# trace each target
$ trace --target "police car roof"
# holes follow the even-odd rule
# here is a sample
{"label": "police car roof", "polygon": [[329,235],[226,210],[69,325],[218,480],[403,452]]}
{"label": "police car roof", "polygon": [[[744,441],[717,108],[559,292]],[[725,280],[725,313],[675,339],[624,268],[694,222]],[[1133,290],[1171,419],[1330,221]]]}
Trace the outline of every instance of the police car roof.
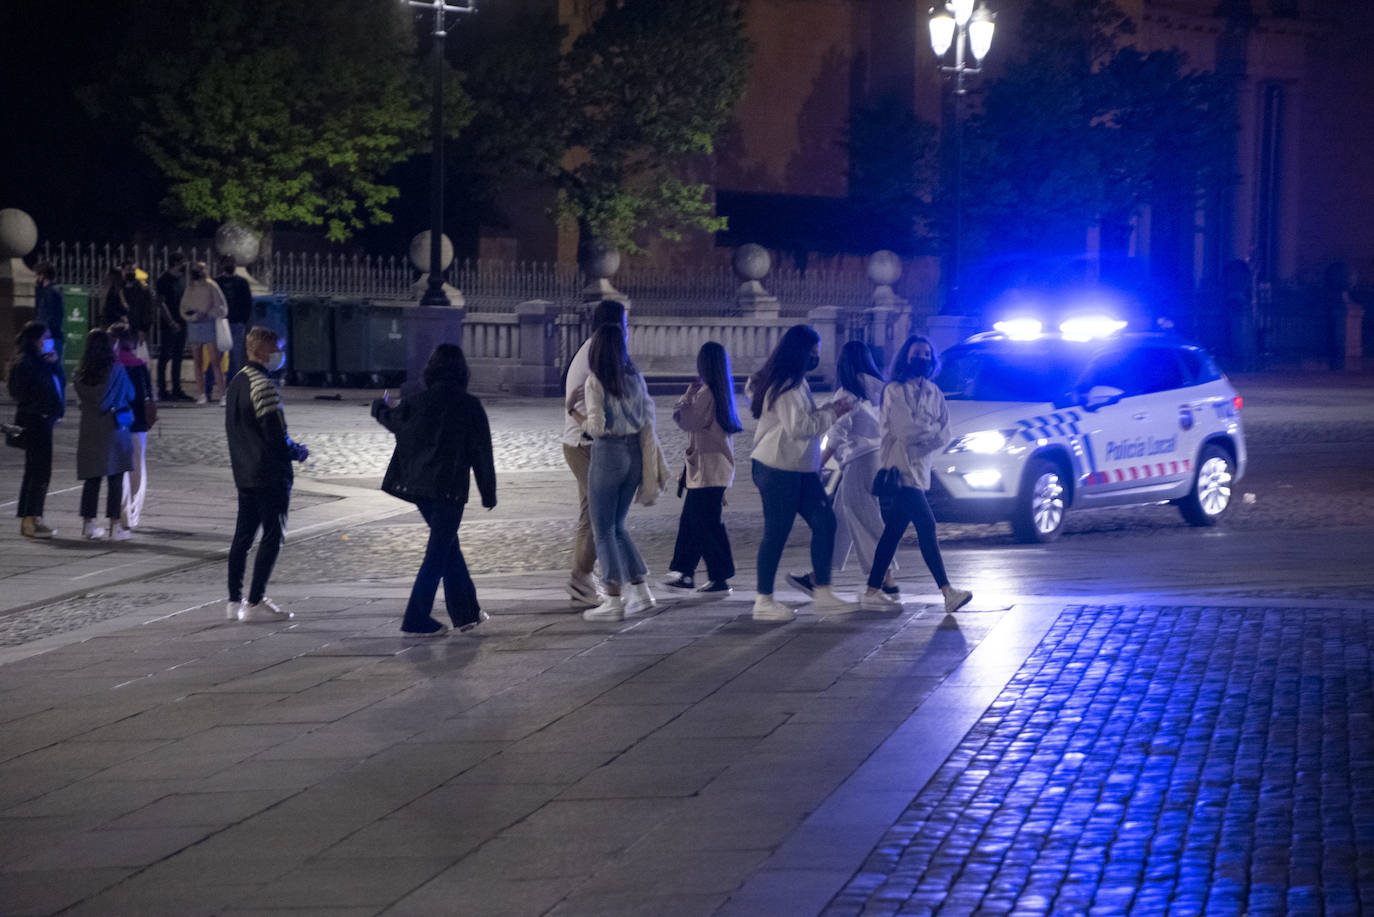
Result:
{"label": "police car roof", "polygon": [[1041,343],[1057,346],[1069,346],[1089,348],[1101,348],[1112,345],[1131,345],[1162,344],[1172,346],[1199,346],[1174,333],[1163,331],[1123,331],[1106,336],[1087,339],[1068,337],[1057,331],[1043,332],[1031,338],[1014,337],[999,331],[988,331],[972,335],[956,346],[975,344],[1002,344],[1008,347],[1024,347]]}

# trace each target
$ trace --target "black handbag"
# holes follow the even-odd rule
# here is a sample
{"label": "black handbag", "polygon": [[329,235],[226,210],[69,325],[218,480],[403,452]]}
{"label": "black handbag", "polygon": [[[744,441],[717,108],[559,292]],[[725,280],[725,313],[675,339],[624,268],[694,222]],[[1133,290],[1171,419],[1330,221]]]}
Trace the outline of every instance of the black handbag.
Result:
{"label": "black handbag", "polygon": [[3,428],[6,445],[19,449],[26,449],[25,431],[23,427],[17,425],[5,424],[0,423],[0,428]]}
{"label": "black handbag", "polygon": [[879,497],[891,497],[897,494],[901,482],[900,471],[894,467],[880,469],[875,476],[871,490],[872,495]]}

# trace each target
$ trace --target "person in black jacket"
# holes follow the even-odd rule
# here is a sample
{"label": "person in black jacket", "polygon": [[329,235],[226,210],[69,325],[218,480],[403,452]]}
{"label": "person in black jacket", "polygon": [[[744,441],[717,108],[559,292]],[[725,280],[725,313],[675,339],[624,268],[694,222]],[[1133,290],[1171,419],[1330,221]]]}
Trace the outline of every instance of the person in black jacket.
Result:
{"label": "person in black jacket", "polygon": [[10,370],[8,390],[16,405],[15,424],[23,429],[25,464],[17,506],[17,515],[21,521],[21,535],[33,539],[51,539],[57,532],[43,524],[42,517],[52,468],[53,446],[53,427],[63,415],[65,406],[54,341],[47,327],[39,322],[28,322],[16,338],[16,356]]}
{"label": "person in black jacket", "polygon": [[219,262],[219,273],[215,280],[225,297],[228,309],[227,320],[230,326],[233,343],[230,353],[229,376],[235,375],[245,362],[244,346],[246,330],[252,317],[253,300],[251,287],[246,279],[236,273],[237,263],[234,255],[223,255]]}
{"label": "person in black jacket", "polygon": [[429,540],[402,621],[401,631],[412,636],[442,636],[448,629],[431,615],[439,581],[444,583],[446,606],[454,627],[466,632],[488,617],[479,607],[474,585],[459,546],[458,532],[469,493],[469,477],[475,475],[483,506],[489,510],[496,505],[495,471],[489,423],[480,401],[466,391],[469,373],[461,347],[447,343],[437,346],[424,371],[425,390],[394,406],[387,396],[372,403],[372,415],[396,436],[396,446],[381,487],[389,494],[416,504],[430,529]]}
{"label": "person in black jacket", "polygon": [[56,284],[56,270],[50,262],[42,262],[35,267],[35,321],[45,326],[53,341],[54,363],[57,374],[62,383],[62,390],[65,398],[66,379],[64,366],[65,328],[65,307],[63,294]]}
{"label": "person in black jacket", "polygon": [[[282,342],[270,328],[253,327],[246,336],[247,365],[230,381],[226,395],[225,425],[234,480],[238,491],[238,516],[228,561],[228,600],[225,611],[227,619],[254,622],[282,621],[292,617],[264,594],[283,539],[293,477],[292,461],[304,462],[310,450],[289,438],[279,391],[269,374],[282,366]],[[256,557],[250,586],[245,602],[242,587],[249,550],[259,527],[263,533]]]}

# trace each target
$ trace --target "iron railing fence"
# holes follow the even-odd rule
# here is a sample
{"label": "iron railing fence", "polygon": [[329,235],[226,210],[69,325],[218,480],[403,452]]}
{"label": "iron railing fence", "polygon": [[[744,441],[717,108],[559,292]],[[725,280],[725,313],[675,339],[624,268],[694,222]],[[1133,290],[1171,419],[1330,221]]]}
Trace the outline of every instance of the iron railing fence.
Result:
{"label": "iron railing fence", "polygon": [[[270,287],[280,294],[407,300],[414,298],[420,275],[404,257],[327,253],[273,252]],[[454,262],[446,272],[446,282],[462,291],[469,308],[483,312],[510,312],[521,302],[540,299],[566,306],[581,302],[588,280],[575,265],[544,262],[511,262],[471,259]],[[663,268],[626,264],[612,279],[613,286],[630,298],[637,312],[648,315],[716,316],[737,314],[736,294],[740,281],[727,265],[698,268]],[[194,261],[207,261],[213,273],[213,254],[208,248],[148,244],[44,243],[32,258],[53,263],[60,283],[83,285],[98,291],[110,272],[126,261],[133,261],[154,279],[166,270],[172,255],[179,253]],[[777,268],[762,283],[780,302],[784,315],[799,316],[818,305],[863,308],[871,304],[873,285],[862,272]]]}

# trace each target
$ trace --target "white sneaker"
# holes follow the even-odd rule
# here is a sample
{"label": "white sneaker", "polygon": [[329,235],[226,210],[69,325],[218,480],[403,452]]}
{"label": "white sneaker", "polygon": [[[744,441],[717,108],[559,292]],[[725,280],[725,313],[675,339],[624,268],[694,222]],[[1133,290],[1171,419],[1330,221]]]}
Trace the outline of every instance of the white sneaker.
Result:
{"label": "white sneaker", "polygon": [[951,613],[959,609],[968,604],[972,597],[972,592],[951,587],[944,594],[945,609],[947,613]]}
{"label": "white sneaker", "polygon": [[226,601],[226,619],[230,621],[237,621],[244,606],[244,599],[237,602],[231,601]]}
{"label": "white sneaker", "polygon": [[615,595],[606,595],[600,605],[583,611],[582,616],[586,621],[599,622],[611,622],[624,620],[625,610],[622,597]]}
{"label": "white sneaker", "polygon": [[650,591],[647,582],[638,584],[630,584],[628,601],[624,602],[624,616],[628,618],[647,613],[657,605],[656,600]]}
{"label": "white sneaker", "polygon": [[133,536],[132,532],[117,520],[112,520],[109,527],[108,538],[113,541],[125,541],[130,540]]}
{"label": "white sneaker", "polygon": [[873,593],[866,592],[859,595],[859,606],[861,610],[882,611],[901,611],[904,607],[899,600],[881,591]]}
{"label": "white sneaker", "polygon": [[292,614],[279,608],[270,598],[265,597],[257,604],[245,604],[239,616],[240,621],[251,623],[276,622],[290,619]]}
{"label": "white sneaker", "polygon": [[602,598],[593,582],[588,580],[581,580],[571,577],[566,586],[570,599],[570,604],[575,607],[588,608],[597,606]]}
{"label": "white sneaker", "polygon": [[201,394],[196,398],[195,403],[199,405],[203,405],[208,404],[208,399],[205,394]]}
{"label": "white sneaker", "polygon": [[774,600],[772,595],[756,594],[751,615],[755,621],[784,623],[794,620],[796,616],[794,611],[789,607]]}
{"label": "white sneaker", "polygon": [[88,540],[97,540],[105,537],[107,533],[106,528],[97,524],[92,520],[86,520],[83,525],[82,536]]}
{"label": "white sneaker", "polygon": [[861,609],[858,602],[845,600],[834,594],[830,586],[816,585],[814,588],[812,610],[817,613],[824,614],[843,614],[852,613]]}

